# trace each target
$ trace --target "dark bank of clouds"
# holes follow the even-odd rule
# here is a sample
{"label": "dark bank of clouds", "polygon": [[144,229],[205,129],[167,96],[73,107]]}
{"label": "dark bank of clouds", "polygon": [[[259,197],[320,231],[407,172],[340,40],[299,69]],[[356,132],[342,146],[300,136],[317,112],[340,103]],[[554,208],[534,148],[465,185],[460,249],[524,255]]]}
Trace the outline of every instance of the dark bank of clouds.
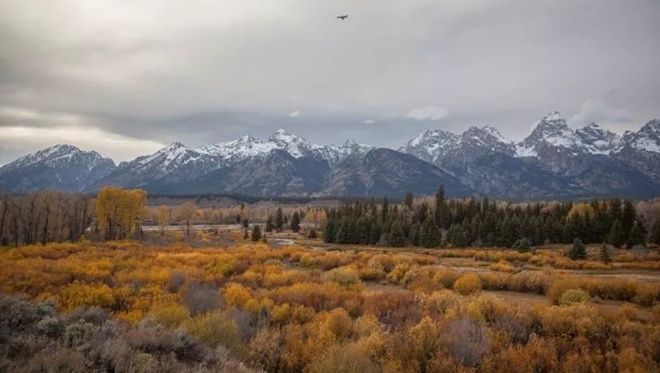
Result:
{"label": "dark bank of clouds", "polygon": [[[651,118],[660,117],[660,74],[658,70],[660,1],[570,0],[543,2],[519,0],[485,1],[469,0],[367,0],[363,1],[255,0],[199,1],[60,0],[0,0],[0,162],[58,142],[68,142],[123,161],[154,150],[176,139],[192,146],[233,139],[246,133],[263,139],[280,127],[319,143],[340,143],[349,138],[376,145],[396,147],[426,128],[441,128],[459,132],[473,125],[494,125],[511,139],[525,137],[533,123],[549,111],[560,110],[574,127],[594,121],[619,132],[638,128]],[[350,14],[346,21],[336,20],[336,14]]]}

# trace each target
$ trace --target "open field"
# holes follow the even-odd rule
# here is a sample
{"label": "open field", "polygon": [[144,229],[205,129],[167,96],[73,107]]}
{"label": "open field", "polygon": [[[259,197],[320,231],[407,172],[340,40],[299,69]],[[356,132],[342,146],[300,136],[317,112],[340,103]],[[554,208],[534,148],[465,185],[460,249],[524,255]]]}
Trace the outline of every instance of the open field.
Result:
{"label": "open field", "polygon": [[[290,232],[270,234],[267,244],[244,241],[239,230],[221,240],[232,244],[215,246],[210,232],[197,232],[194,239],[182,237],[181,232],[166,232],[167,245],[125,241],[29,246],[0,250],[0,293],[25,297],[29,300],[50,302],[58,313],[50,316],[66,325],[49,336],[51,349],[61,356],[81,354],[79,344],[65,342],[82,309],[98,307],[111,318],[116,331],[102,337],[102,327],[89,320],[89,334],[81,338],[110,338],[97,353],[104,366],[141,371],[176,369],[180,371],[206,369],[221,371],[255,370],[329,372],[452,372],[459,371],[500,372],[515,366],[522,371],[657,371],[660,346],[660,276],[656,251],[632,254],[626,250],[613,252],[614,262],[606,266],[594,259],[596,248],[589,248],[589,260],[567,263],[560,247],[545,247],[526,254],[500,249],[424,249],[327,245]],[[153,339],[154,333],[183,333],[210,350],[191,359],[166,360],[167,350],[186,355],[168,342]],[[35,360],[27,348],[21,355],[7,352],[29,340],[5,336],[0,341],[10,349],[0,349],[0,369],[11,370]],[[135,341],[131,355],[117,355],[115,344],[120,345],[130,336]],[[4,299],[0,305],[9,314],[16,301]],[[20,333],[40,333],[38,323]],[[6,330],[18,326],[4,323]]]}

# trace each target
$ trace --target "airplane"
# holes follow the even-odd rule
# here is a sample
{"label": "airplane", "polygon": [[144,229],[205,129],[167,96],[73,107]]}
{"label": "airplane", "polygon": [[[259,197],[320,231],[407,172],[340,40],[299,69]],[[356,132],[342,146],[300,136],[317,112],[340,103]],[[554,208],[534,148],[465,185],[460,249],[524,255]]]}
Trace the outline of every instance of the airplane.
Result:
{"label": "airplane", "polygon": [[340,15],[342,16],[338,16],[335,18],[340,19],[343,21],[349,16],[347,15]]}

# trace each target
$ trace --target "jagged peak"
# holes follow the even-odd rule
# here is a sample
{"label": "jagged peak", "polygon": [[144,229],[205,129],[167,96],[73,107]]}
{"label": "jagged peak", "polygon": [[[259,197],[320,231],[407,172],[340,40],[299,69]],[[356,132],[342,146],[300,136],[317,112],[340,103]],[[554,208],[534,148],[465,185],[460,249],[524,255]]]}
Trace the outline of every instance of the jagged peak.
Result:
{"label": "jagged peak", "polygon": [[543,118],[543,121],[551,122],[560,120],[565,121],[560,112],[558,111],[552,111]]}

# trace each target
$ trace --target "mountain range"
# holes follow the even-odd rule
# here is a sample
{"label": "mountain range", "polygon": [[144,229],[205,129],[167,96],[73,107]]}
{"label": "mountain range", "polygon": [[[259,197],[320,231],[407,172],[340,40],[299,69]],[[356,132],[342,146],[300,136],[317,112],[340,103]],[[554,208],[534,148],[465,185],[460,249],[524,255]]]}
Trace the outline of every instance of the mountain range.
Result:
{"label": "mountain range", "polygon": [[156,194],[192,194],[231,193],[258,196],[399,196],[408,190],[419,195],[431,194],[442,184],[450,196],[488,195],[495,198],[518,199],[577,198],[617,195],[636,198],[660,196],[660,120],[651,120],[638,131],[619,135],[594,123],[576,130],[572,129],[557,111],[541,119],[530,134],[519,142],[508,140],[494,127],[471,127],[460,135],[439,129],[425,131],[395,150],[359,144],[349,140],[341,145],[318,145],[282,130],[277,131],[265,141],[246,136],[230,142],[209,144],[195,149],[176,142],[156,152],[119,165],[93,151],[87,152],[70,145],[57,145],[16,160],[0,168],[0,190],[18,193],[47,189],[93,192],[107,185],[143,189]]}

